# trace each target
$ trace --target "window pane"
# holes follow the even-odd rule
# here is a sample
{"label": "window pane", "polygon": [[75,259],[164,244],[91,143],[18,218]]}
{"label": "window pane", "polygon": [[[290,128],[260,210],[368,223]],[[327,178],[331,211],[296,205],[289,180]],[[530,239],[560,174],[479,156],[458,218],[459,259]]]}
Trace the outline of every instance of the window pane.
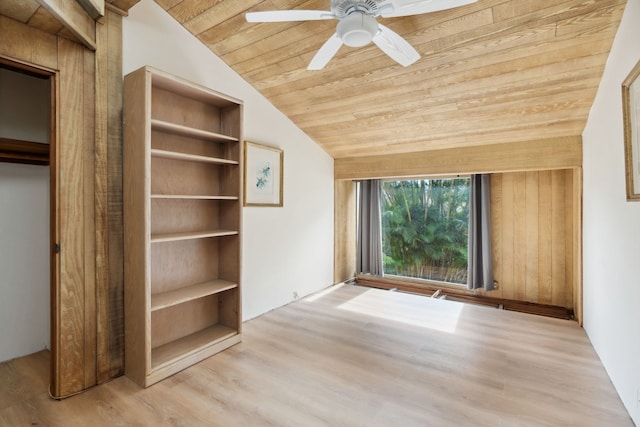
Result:
{"label": "window pane", "polygon": [[384,270],[385,274],[404,276],[461,284],[467,284],[467,266],[469,202],[470,178],[457,178],[455,179],[444,179],[389,181],[383,183],[381,200]]}

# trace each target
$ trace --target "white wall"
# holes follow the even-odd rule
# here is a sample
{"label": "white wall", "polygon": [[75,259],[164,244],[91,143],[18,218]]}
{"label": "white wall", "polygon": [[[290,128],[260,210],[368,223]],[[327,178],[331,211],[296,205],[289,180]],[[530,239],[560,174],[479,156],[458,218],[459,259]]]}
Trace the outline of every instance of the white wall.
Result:
{"label": "white wall", "polygon": [[36,352],[50,346],[50,327],[49,312],[50,290],[49,247],[49,167],[6,163],[0,163],[0,361],[6,360]]}
{"label": "white wall", "polygon": [[143,0],[129,10],[129,16],[124,19],[123,68],[125,75],[147,64],[240,99],[244,101],[244,135],[247,140],[276,146],[284,149],[284,208],[252,207],[243,209],[243,293],[243,319],[247,320],[292,301],[295,293],[300,297],[333,284],[333,159],[260,94],[151,0]]}
{"label": "white wall", "polygon": [[584,163],[584,327],[624,403],[636,424],[640,425],[640,321],[640,202],[626,202],[623,142],[621,87],[622,82],[640,58],[640,0],[629,0],[604,73],[583,137]]}
{"label": "white wall", "polygon": [[[6,163],[0,162],[0,362],[35,352],[50,346],[50,323],[49,310],[50,295],[49,212],[49,167]],[[0,137],[45,143],[49,143],[49,81],[0,68]]]}
{"label": "white wall", "polygon": [[12,139],[43,143],[49,143],[49,137],[50,83],[49,79],[43,79],[0,68],[0,136]]}

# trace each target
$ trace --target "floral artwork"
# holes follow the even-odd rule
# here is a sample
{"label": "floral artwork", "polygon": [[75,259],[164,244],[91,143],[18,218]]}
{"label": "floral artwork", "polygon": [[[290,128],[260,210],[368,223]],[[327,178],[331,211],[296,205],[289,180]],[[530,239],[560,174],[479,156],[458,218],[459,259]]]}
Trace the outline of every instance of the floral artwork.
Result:
{"label": "floral artwork", "polygon": [[282,206],[283,162],[283,151],[280,149],[247,141],[245,143],[244,172],[244,206]]}
{"label": "floral artwork", "polygon": [[267,161],[259,165],[256,171],[255,182],[255,191],[262,194],[272,194],[273,190],[272,167],[271,162]]}

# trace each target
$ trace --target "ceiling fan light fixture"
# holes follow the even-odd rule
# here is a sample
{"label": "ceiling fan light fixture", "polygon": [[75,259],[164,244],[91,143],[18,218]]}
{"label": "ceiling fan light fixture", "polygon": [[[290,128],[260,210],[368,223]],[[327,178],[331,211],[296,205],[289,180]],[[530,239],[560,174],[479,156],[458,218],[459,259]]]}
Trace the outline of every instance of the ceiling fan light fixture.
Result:
{"label": "ceiling fan light fixture", "polygon": [[310,21],[332,19],[338,20],[336,32],[327,40],[316,53],[307,67],[308,70],[320,70],[334,57],[343,44],[352,47],[362,47],[372,42],[389,57],[400,65],[406,67],[412,64],[420,58],[420,54],[403,37],[384,25],[377,23],[376,17],[389,18],[424,14],[464,6],[479,0],[330,0],[330,11],[301,9],[289,10],[277,10],[246,13],[247,22],[283,22]]}
{"label": "ceiling fan light fixture", "polygon": [[376,20],[373,16],[357,11],[356,11],[351,13],[347,16],[341,19],[337,26],[337,34],[345,45],[352,47],[359,47],[364,46],[371,42],[378,30],[378,25]]}

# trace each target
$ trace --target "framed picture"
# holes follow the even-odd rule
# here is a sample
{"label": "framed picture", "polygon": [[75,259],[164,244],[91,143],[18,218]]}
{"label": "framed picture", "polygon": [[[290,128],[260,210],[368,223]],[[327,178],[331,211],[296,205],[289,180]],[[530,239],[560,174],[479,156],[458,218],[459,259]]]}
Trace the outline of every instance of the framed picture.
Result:
{"label": "framed picture", "polygon": [[625,80],[622,85],[624,128],[625,160],[627,201],[640,201],[640,77],[640,60]]}
{"label": "framed picture", "polygon": [[284,164],[283,151],[277,148],[247,141],[245,141],[244,152],[244,206],[266,206],[279,207],[283,206],[283,168]]}

